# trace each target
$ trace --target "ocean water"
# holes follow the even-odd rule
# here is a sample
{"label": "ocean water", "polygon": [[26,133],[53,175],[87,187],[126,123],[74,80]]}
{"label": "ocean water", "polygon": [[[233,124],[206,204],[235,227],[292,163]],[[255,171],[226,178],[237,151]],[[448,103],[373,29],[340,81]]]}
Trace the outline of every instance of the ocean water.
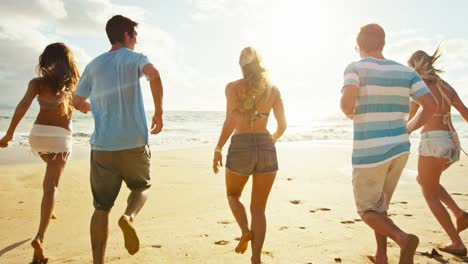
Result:
{"label": "ocean water", "polygon": [[[150,136],[150,145],[160,148],[177,148],[189,146],[206,145],[210,145],[214,146],[217,142],[223,124],[225,112],[209,111],[166,111],[164,115],[164,127],[162,132],[155,136]],[[302,114],[302,116],[292,115],[287,117],[288,121],[288,128],[286,132],[280,140],[280,142],[295,142],[310,141],[322,144],[350,144],[352,139],[352,121],[338,115],[320,118],[316,118]],[[94,122],[91,114],[85,115],[75,111],[73,119],[74,144],[88,145],[90,137],[94,128]],[[28,146],[28,136],[37,114],[38,109],[30,109],[18,126],[11,144],[13,146]],[[455,114],[453,117],[454,125],[457,130],[464,148],[468,150],[468,127],[465,121],[460,116]],[[0,133],[2,137],[9,126],[14,109],[0,109]],[[276,125],[274,118],[270,118],[269,127],[270,132],[274,132]],[[415,132],[411,137],[412,143],[417,143],[418,136]],[[147,112],[148,124],[151,123],[152,112]]]}

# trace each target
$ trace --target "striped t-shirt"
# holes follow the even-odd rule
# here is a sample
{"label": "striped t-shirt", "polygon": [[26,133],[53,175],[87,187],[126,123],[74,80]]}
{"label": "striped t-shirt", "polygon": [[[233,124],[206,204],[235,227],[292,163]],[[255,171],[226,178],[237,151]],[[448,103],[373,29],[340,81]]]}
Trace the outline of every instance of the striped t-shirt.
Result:
{"label": "striped t-shirt", "polygon": [[374,167],[409,151],[410,147],[409,137],[407,131],[407,119],[409,111],[410,98],[414,100],[430,92],[430,91],[415,70],[411,68],[390,60],[378,59],[369,57],[350,64],[344,72],[344,86],[354,86],[359,88],[359,94],[357,98],[353,122],[354,132],[352,161],[353,167]]}

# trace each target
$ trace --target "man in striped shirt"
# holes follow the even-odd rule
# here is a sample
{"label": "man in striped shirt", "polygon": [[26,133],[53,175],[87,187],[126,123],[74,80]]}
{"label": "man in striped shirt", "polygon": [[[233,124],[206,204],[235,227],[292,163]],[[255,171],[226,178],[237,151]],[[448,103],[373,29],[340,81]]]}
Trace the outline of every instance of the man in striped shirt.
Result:
{"label": "man in striped shirt", "polygon": [[[401,174],[406,164],[410,150],[409,134],[420,127],[431,118],[435,110],[436,102],[429,90],[414,69],[385,58],[382,53],[385,43],[385,32],[378,24],[370,24],[361,28],[357,38],[357,44],[356,48],[362,60],[349,64],[344,73],[344,85],[342,91],[341,108],[345,115],[353,120],[354,134],[352,159],[353,169],[353,189],[357,210],[364,222],[374,230],[377,244],[377,250],[374,259],[375,263],[387,263],[387,236],[395,241],[400,247],[400,264],[412,264],[414,255],[419,242],[418,238],[414,235],[403,232],[387,215],[388,206]],[[422,106],[422,112],[409,122],[407,122],[410,100],[414,100]]]}

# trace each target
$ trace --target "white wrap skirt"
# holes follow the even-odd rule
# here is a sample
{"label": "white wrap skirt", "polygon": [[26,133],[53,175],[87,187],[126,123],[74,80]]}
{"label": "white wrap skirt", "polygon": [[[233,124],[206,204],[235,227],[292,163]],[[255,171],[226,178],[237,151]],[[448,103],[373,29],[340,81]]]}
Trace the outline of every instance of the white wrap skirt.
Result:
{"label": "white wrap skirt", "polygon": [[42,125],[34,124],[31,130],[29,138],[29,142],[32,152],[37,155],[44,154],[62,154],[62,158],[66,158],[70,154],[72,150],[73,141],[72,132],[66,129],[61,127],[55,126]]}

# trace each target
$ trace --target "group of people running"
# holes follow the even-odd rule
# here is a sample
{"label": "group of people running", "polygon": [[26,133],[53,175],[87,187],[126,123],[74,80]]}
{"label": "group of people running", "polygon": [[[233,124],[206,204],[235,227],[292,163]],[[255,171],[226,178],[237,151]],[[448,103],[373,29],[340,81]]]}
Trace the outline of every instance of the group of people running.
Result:
{"label": "group of people running", "polygon": [[[47,263],[48,259],[44,253],[44,236],[53,214],[58,185],[72,147],[72,113],[74,109],[84,113],[92,112],[96,128],[91,138],[90,179],[94,208],[90,226],[93,263],[104,263],[109,223],[109,213],[124,181],[130,190],[126,209],[117,222],[122,230],[127,251],[133,255],[139,250],[139,239],[133,225],[136,216],[146,201],[151,184],[150,171],[151,152],[148,145],[148,130],[139,80],[143,75],[149,80],[155,111],[150,128],[151,134],[158,134],[163,126],[163,90],[159,72],[145,55],[133,51],[137,40],[137,22],[117,14],[106,23],[106,32],[111,44],[110,50],[97,57],[87,65],[81,77],[69,48],[63,43],[49,44],[40,56],[37,69],[38,77],[30,81],[26,93],[16,109],[6,134],[0,141],[0,147],[7,147],[18,124],[36,97],[41,108],[30,132],[30,148],[47,163],[43,184],[40,224],[36,235],[31,244],[34,250],[33,264]],[[417,236],[404,232],[388,217],[387,210],[410,151],[409,134],[422,127],[417,180],[429,207],[450,238],[452,243],[439,249],[443,251],[465,257],[467,250],[459,234],[468,227],[468,213],[459,207],[440,183],[441,173],[459,159],[461,146],[451,121],[451,106],[455,107],[468,122],[468,110],[452,87],[438,76],[441,71],[433,66],[441,54],[438,48],[432,57],[423,51],[416,51],[408,61],[409,67],[385,58],[382,53],[385,43],[385,32],[378,24],[370,24],[360,28],[356,48],[362,60],[349,64],[345,71],[341,102],[341,108],[344,114],[353,121],[354,132],[352,162],[353,166],[353,189],[357,210],[364,222],[375,231],[377,250],[372,260],[377,264],[387,263],[387,236],[401,247],[399,264],[411,264],[419,241]],[[252,250],[251,263],[261,263],[261,254],[266,232],[265,208],[278,168],[275,143],[285,132],[287,125],[280,90],[269,81],[259,55],[254,48],[248,47],[242,50],[239,61],[243,77],[226,85],[226,116],[214,154],[212,167],[215,174],[223,165],[222,148],[231,137],[226,159],[226,189],[229,205],[242,233],[235,251],[242,254],[246,251],[250,241]],[[250,174],[253,180],[250,208],[251,224],[240,198]],[[277,122],[277,130],[272,134],[266,129],[271,111]],[[455,226],[443,204],[447,205],[456,217]]]}

